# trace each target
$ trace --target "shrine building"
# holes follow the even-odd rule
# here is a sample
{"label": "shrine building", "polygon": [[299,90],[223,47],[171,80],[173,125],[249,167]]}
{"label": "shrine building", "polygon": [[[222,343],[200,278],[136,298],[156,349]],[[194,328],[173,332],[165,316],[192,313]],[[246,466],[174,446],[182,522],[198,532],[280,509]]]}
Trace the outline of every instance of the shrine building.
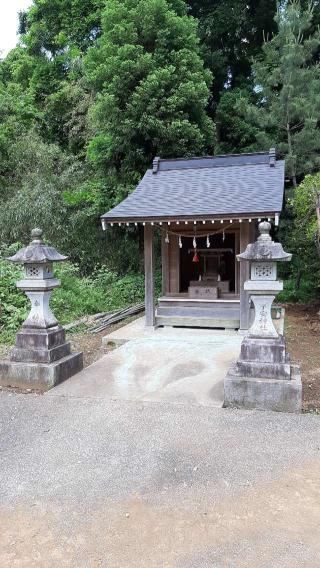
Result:
{"label": "shrine building", "polygon": [[[144,229],[145,286],[146,326],[177,326],[240,329],[248,329],[250,320],[250,299],[243,285],[249,277],[249,263],[237,263],[236,255],[244,251],[249,243],[255,240],[257,223],[263,219],[273,220],[277,226],[283,203],[285,162],[276,158],[275,149],[268,152],[182,159],[168,159],[154,158],[152,169],[148,169],[135,191],[118,205],[102,216],[102,226],[142,224]],[[161,231],[162,255],[162,296],[156,300],[154,293],[154,231]]]}

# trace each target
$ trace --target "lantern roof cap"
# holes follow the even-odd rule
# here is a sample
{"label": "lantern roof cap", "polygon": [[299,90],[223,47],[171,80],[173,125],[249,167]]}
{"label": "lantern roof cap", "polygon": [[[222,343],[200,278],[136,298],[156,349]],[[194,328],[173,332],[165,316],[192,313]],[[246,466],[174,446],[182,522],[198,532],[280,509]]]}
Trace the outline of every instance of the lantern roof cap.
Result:
{"label": "lantern roof cap", "polygon": [[272,262],[285,261],[290,261],[293,255],[285,252],[281,244],[273,241],[270,235],[271,225],[268,221],[263,221],[259,223],[258,229],[260,234],[256,242],[248,245],[245,251],[237,256],[237,260],[262,261]]}
{"label": "lantern roof cap", "polygon": [[6,259],[14,263],[29,264],[40,263],[65,261],[68,257],[60,254],[54,247],[44,244],[42,238],[42,229],[36,228],[32,230],[31,235],[32,240],[28,246],[23,248],[14,255]]}

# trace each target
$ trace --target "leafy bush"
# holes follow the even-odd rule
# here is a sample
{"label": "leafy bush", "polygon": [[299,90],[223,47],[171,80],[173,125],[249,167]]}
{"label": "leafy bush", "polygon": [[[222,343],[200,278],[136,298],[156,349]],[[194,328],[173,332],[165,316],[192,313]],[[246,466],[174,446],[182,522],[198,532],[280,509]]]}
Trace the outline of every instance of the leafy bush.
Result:
{"label": "leafy bush", "polygon": [[320,294],[320,286],[318,286],[318,290],[315,290],[314,284],[311,280],[302,279],[299,287],[297,290],[295,279],[291,278],[284,282],[284,289],[277,297],[277,302],[302,303],[307,303],[315,300],[318,291],[318,298]]}
{"label": "leafy bush", "polygon": [[[55,274],[61,281],[61,286],[52,293],[51,306],[53,311],[60,323],[65,324],[95,313],[112,311],[144,301],[144,278],[143,274],[123,276],[119,278],[117,274],[104,267],[97,267],[91,277],[81,277],[78,266],[68,262],[55,266]],[[0,343],[13,343],[14,336],[26,317],[30,308],[28,300],[24,293],[16,288],[16,283],[22,276],[22,269],[3,260],[0,261]],[[156,293],[160,292],[160,274],[156,274]],[[6,255],[15,252],[6,250]]]}
{"label": "leafy bush", "polygon": [[19,267],[11,265],[4,261],[0,261],[0,341],[4,343],[11,342],[15,332],[19,328],[26,317],[28,312],[28,298],[16,288],[16,282],[22,277],[22,272]]}
{"label": "leafy bush", "polygon": [[292,262],[280,267],[281,274],[288,282],[281,296],[284,300],[290,301],[307,302],[320,299],[320,247],[316,211],[317,198],[320,191],[320,173],[305,176],[302,183],[289,194],[287,202],[287,219],[282,222],[280,238],[286,250],[292,253]]}

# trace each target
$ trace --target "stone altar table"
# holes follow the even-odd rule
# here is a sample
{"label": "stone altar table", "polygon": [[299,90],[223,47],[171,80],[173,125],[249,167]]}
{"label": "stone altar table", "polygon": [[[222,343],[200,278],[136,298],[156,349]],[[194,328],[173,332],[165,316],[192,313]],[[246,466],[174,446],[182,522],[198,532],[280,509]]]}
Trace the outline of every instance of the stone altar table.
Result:
{"label": "stone altar table", "polygon": [[213,283],[206,281],[191,281],[188,289],[189,297],[195,299],[197,298],[218,299],[219,293],[218,283]]}

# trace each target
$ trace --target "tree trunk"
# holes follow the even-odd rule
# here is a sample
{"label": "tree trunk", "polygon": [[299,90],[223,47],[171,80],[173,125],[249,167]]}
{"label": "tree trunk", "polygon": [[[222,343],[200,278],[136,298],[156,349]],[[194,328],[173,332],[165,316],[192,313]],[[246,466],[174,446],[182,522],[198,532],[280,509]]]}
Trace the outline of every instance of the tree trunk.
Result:
{"label": "tree trunk", "polygon": [[288,121],[286,127],[287,134],[287,138],[289,154],[291,159],[291,176],[294,188],[298,187],[297,186],[296,173],[296,166],[294,162],[293,161],[292,144],[292,140],[291,136],[290,125]]}
{"label": "tree trunk", "polygon": [[302,276],[302,272],[300,268],[299,268],[296,276],[295,285],[295,289],[296,291],[300,289],[300,285]]}

